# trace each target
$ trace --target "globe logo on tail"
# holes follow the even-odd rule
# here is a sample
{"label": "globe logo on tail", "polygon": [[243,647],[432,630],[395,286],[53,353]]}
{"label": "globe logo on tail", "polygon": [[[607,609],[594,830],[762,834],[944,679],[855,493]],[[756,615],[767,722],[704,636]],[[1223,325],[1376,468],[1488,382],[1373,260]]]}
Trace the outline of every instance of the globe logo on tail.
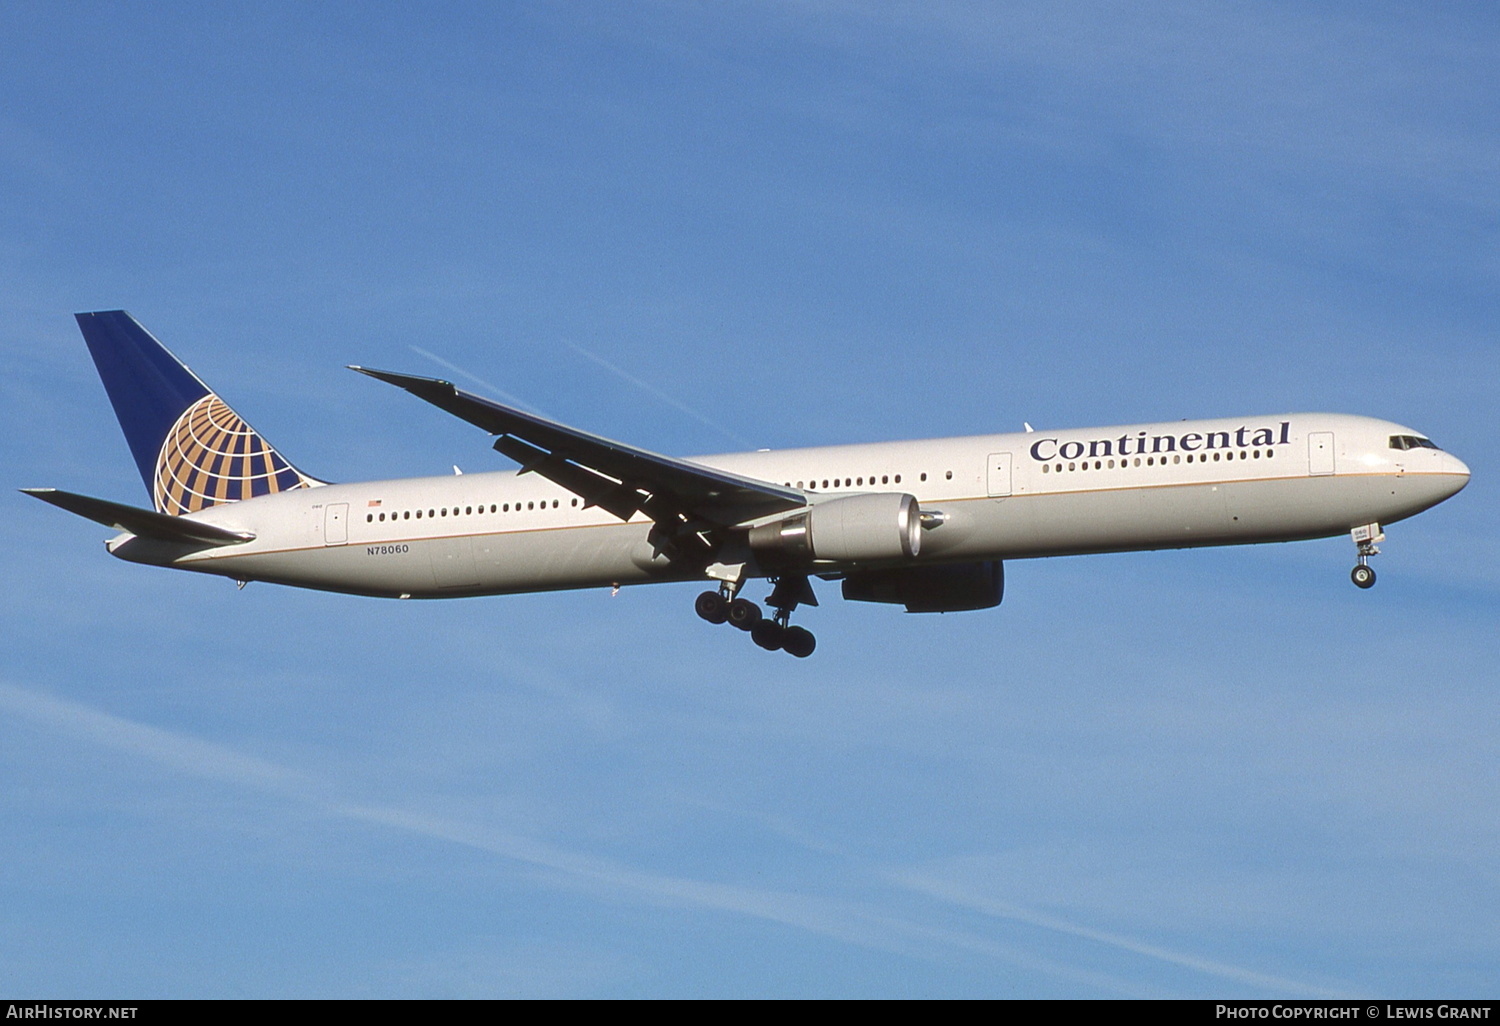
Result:
{"label": "globe logo on tail", "polygon": [[211,506],[309,486],[313,481],[301,474],[216,395],[209,393],[188,407],[168,432],[157,461],[153,497],[158,512],[176,515],[197,511]]}

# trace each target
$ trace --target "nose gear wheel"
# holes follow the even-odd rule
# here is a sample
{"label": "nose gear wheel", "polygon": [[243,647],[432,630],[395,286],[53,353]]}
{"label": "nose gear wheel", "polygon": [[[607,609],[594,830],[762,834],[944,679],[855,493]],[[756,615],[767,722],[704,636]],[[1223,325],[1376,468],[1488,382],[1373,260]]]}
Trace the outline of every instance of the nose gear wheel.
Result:
{"label": "nose gear wheel", "polygon": [[1376,543],[1384,540],[1385,536],[1378,522],[1354,528],[1350,533],[1357,547],[1357,564],[1350,573],[1351,581],[1362,590],[1372,588],[1376,581],[1376,573],[1368,564],[1368,559],[1380,553]]}

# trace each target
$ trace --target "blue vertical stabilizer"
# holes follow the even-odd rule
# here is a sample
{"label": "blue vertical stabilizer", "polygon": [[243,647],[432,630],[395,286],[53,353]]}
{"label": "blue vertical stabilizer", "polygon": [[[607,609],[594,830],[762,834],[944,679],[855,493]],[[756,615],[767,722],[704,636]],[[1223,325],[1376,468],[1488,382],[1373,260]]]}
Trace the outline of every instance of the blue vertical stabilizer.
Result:
{"label": "blue vertical stabilizer", "polygon": [[175,515],[222,503],[321,483],[300,473],[126,311],[104,311],[75,315],[139,470],[158,511]]}

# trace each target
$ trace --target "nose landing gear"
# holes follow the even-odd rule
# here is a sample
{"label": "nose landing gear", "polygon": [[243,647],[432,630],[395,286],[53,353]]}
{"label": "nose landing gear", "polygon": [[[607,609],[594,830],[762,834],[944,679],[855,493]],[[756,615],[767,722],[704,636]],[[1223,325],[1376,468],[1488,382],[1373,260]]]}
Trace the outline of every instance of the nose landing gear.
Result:
{"label": "nose landing gear", "polygon": [[752,641],[758,646],[769,651],[782,650],[798,658],[807,658],[816,648],[815,636],[804,628],[788,624],[790,616],[798,604],[816,605],[817,601],[805,576],[776,578],[774,590],[767,600],[775,610],[770,617],[764,615],[760,606],[748,599],[736,595],[738,586],[726,582],[716,591],[704,591],[695,600],[695,610],[702,619],[715,624],[728,623],[750,634]]}
{"label": "nose landing gear", "polygon": [[1354,528],[1350,533],[1357,547],[1357,564],[1351,572],[1351,581],[1361,589],[1371,588],[1376,582],[1376,573],[1367,563],[1369,557],[1380,554],[1376,543],[1384,540],[1385,536],[1377,522]]}

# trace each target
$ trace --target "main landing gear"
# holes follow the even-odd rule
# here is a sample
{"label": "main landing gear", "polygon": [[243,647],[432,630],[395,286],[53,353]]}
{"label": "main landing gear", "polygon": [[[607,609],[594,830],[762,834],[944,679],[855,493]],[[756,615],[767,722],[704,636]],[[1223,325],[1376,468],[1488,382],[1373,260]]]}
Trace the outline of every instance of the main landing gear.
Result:
{"label": "main landing gear", "polygon": [[1361,589],[1371,588],[1376,582],[1376,573],[1367,563],[1369,557],[1380,554],[1375,544],[1385,539],[1378,522],[1354,528],[1350,533],[1357,547],[1357,564],[1351,572],[1351,581]]}
{"label": "main landing gear", "polygon": [[783,650],[798,658],[807,658],[816,648],[815,636],[803,627],[789,625],[790,614],[800,602],[816,606],[816,600],[805,577],[779,578],[768,600],[774,611],[769,618],[764,615],[760,606],[748,599],[736,595],[738,588],[728,583],[722,584],[719,591],[705,591],[695,599],[695,610],[702,619],[715,624],[727,623],[749,633],[753,642],[767,651]]}

